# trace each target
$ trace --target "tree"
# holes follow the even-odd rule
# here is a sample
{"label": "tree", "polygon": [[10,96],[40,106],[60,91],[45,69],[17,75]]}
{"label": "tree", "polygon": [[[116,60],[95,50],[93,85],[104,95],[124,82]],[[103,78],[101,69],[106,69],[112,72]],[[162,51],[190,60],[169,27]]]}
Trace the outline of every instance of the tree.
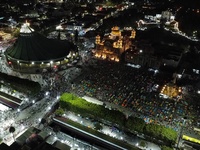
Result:
{"label": "tree", "polygon": [[166,146],[162,146],[161,149],[162,150],[172,150],[174,149]]}
{"label": "tree", "polygon": [[46,119],[44,118],[41,119],[41,124],[45,124],[46,123]]}
{"label": "tree", "polygon": [[141,133],[143,132],[145,125],[145,123],[143,119],[139,118],[138,118],[131,116],[131,118],[130,116],[126,122],[125,126],[130,130],[133,131],[137,131]]}
{"label": "tree", "polygon": [[146,142],[142,140],[142,142],[141,140],[139,145],[142,147],[145,147],[146,146]]}
{"label": "tree", "polygon": [[[125,115],[121,112],[118,110],[110,110],[106,108],[103,106],[92,103],[89,102],[85,100],[74,95],[72,100],[72,94],[68,93],[64,93],[60,98],[60,107],[67,110],[72,111],[78,114],[82,114],[86,115],[90,114],[93,116],[98,116],[98,117],[109,121],[117,124],[121,127],[123,127],[125,122]],[[117,116],[119,117],[116,117]]]}
{"label": "tree", "polygon": [[60,130],[60,126],[56,125],[53,127],[53,131],[57,134]]}
{"label": "tree", "polygon": [[10,125],[9,132],[12,134],[13,138],[14,142],[15,140],[15,138],[13,133],[15,132],[15,127],[11,126]]}
{"label": "tree", "polygon": [[103,127],[102,126],[100,123],[95,123],[94,126],[95,129],[98,130],[102,130]]}
{"label": "tree", "polygon": [[165,127],[165,126],[154,124],[146,124],[145,127],[145,133],[146,133],[151,136],[156,138],[160,138],[160,139],[165,141],[165,143],[172,144],[174,144],[177,138],[177,132],[170,128]]}
{"label": "tree", "polygon": [[60,116],[62,116],[64,114],[64,110],[61,108],[60,108],[55,111],[55,115]]}
{"label": "tree", "polygon": [[17,28],[12,32],[12,36],[17,37],[19,36],[20,30],[21,29]]}
{"label": "tree", "polygon": [[43,126],[46,122],[46,119],[44,118],[42,118],[39,124],[39,128],[41,123]]}

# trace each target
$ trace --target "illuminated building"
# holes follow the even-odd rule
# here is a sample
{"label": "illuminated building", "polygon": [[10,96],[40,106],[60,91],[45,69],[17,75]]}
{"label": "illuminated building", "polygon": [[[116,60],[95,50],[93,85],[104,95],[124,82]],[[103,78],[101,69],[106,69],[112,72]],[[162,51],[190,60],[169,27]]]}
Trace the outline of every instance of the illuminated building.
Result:
{"label": "illuminated building", "polygon": [[179,97],[180,99],[182,91],[181,87],[177,87],[175,84],[171,84],[169,83],[165,85],[164,85],[161,90],[160,95],[161,97],[166,98],[170,98],[170,99],[174,98],[178,98]]}
{"label": "illuminated building", "polygon": [[173,16],[172,12],[168,11],[162,11],[161,18],[162,19],[167,21],[171,21],[174,20],[174,16]]}
{"label": "illuminated building", "polygon": [[9,40],[12,38],[11,34],[7,33],[3,32],[5,31],[0,31],[0,41]]}
{"label": "illuminated building", "polygon": [[135,39],[136,33],[136,32],[134,29],[130,28],[123,28],[125,29],[121,31],[119,28],[120,27],[114,26],[116,27],[113,27],[110,34],[106,36],[104,36],[101,40],[101,38],[98,34],[96,37],[96,42],[95,40],[96,45],[96,49],[94,53],[94,55],[96,58],[109,60],[114,61],[120,61],[121,57],[121,54],[128,50],[131,47],[133,39]]}
{"label": "illuminated building", "polygon": [[19,72],[28,73],[39,73],[45,70],[52,69],[56,70],[77,58],[78,58],[78,54],[76,46],[72,43],[68,41],[53,39],[49,39],[40,34],[36,32],[30,27],[29,23],[24,23],[26,24],[23,24],[20,30],[20,34],[18,38],[14,44],[5,51],[5,55],[7,62],[8,66],[15,71]]}

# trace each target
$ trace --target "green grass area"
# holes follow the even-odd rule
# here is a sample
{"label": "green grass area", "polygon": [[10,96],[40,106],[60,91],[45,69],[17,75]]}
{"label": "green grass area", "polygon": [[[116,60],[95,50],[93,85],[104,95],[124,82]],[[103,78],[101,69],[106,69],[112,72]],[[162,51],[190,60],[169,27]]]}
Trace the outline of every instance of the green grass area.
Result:
{"label": "green grass area", "polygon": [[55,118],[66,123],[72,126],[82,130],[89,133],[94,135],[105,140],[120,146],[125,148],[129,150],[138,150],[140,149],[136,147],[127,143],[124,141],[119,140],[111,137],[95,130],[91,128],[85,126],[76,122],[72,121],[72,120],[60,117],[57,117]]}

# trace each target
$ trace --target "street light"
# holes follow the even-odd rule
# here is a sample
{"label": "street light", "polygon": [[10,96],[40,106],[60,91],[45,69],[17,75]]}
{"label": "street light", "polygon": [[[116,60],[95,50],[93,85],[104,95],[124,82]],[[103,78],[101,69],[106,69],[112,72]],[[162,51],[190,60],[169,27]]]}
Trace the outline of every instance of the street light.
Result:
{"label": "street light", "polygon": [[180,141],[182,137],[183,128],[187,119],[187,117],[183,117],[182,120],[183,118],[183,122],[181,127],[179,136],[178,141],[177,147],[179,148]]}
{"label": "street light", "polygon": [[26,126],[22,125],[21,130],[25,129],[25,127]]}
{"label": "street light", "polygon": [[48,91],[44,94],[47,96],[48,96],[49,92]]}

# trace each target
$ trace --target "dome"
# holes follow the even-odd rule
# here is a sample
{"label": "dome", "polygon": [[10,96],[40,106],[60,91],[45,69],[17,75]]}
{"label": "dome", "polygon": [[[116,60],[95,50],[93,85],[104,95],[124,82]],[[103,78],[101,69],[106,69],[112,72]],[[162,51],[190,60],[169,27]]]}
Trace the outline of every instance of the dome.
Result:
{"label": "dome", "polygon": [[18,38],[13,45],[6,50],[5,54],[9,57],[20,61],[44,61],[57,59],[62,58],[68,55],[71,49],[72,51],[75,46],[73,44],[68,41],[63,41],[56,39],[49,39],[42,35],[36,32],[30,28],[30,30],[26,29],[22,29],[20,30],[20,34]]}
{"label": "dome", "polygon": [[[45,67],[51,67],[53,63],[57,66],[62,65],[68,62],[68,59],[73,59],[77,56],[76,52],[77,48],[76,47],[73,43],[66,40],[50,39],[47,38],[41,34],[36,32],[26,23],[26,24],[22,25],[22,27],[20,30],[20,34],[18,38],[12,46],[8,48],[5,52],[5,55],[9,65],[15,70],[22,71],[26,66],[26,70],[31,67],[35,69],[41,68],[42,65],[44,70]],[[50,62],[52,63],[48,65],[49,61]]]}
{"label": "dome", "polygon": [[74,48],[73,44],[67,41],[63,41],[59,40],[49,39],[38,33],[34,32],[32,33],[21,33],[16,41],[13,46],[12,46],[6,50],[6,55],[14,59],[25,61],[43,61],[61,58],[67,56],[72,49]]}

